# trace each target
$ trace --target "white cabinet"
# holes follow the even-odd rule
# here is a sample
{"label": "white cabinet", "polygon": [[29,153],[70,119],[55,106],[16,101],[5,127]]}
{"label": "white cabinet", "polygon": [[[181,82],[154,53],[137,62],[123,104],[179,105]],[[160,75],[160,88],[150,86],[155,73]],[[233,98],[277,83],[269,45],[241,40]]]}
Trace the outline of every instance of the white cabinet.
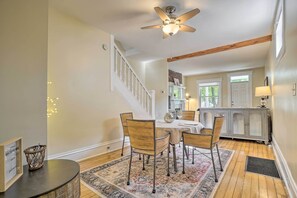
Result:
{"label": "white cabinet", "polygon": [[212,128],[213,121],[214,115],[224,115],[225,119],[223,127],[221,134],[221,137],[226,137],[244,139],[256,140],[263,141],[267,144],[270,138],[270,116],[269,109],[265,108],[199,108],[200,116],[200,121],[204,126],[208,128]]}

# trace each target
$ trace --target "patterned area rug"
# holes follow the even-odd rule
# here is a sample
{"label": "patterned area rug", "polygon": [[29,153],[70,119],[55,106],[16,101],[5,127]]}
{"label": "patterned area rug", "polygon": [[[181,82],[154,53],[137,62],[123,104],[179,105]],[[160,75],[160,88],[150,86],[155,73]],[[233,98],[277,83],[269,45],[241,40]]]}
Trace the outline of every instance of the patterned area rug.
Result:
{"label": "patterned area rug", "polygon": [[[138,159],[138,153],[133,156],[130,180],[130,185],[127,187],[127,176],[129,164],[129,155],[91,169],[81,173],[81,181],[89,188],[102,197],[128,198],[133,197],[179,197],[211,197],[219,184],[214,182],[214,174],[211,160],[205,156],[200,154],[195,156],[195,165],[192,164],[192,159],[186,160],[185,169],[186,174],[182,174],[182,149],[177,146],[177,162],[178,172],[176,173],[173,168],[172,151],[170,154],[170,177],[167,176],[167,154],[157,156],[156,181],[156,193],[152,195],[153,171],[153,157],[150,158],[149,164],[145,164],[145,170],[142,170],[142,161]],[[218,177],[220,181],[233,155],[233,151],[220,149],[222,163],[224,170],[223,172],[220,171],[217,153],[214,153],[217,172]],[[207,150],[201,150],[201,152],[207,153]],[[210,154],[205,155],[210,156]]]}

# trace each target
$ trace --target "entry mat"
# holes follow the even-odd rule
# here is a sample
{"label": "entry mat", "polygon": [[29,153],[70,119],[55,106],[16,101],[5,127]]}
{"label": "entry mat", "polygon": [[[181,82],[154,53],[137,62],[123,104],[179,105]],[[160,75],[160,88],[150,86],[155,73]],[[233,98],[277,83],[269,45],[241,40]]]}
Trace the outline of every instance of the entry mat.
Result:
{"label": "entry mat", "polygon": [[247,155],[246,166],[246,171],[265,175],[277,178],[280,178],[280,176],[274,160],[267,159],[248,156]]}

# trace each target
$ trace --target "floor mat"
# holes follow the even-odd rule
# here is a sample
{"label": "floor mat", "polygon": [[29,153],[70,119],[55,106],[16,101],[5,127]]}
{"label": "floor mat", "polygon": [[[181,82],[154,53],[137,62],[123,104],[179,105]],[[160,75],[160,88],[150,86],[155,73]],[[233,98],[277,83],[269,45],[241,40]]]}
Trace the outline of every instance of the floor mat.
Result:
{"label": "floor mat", "polygon": [[273,177],[280,178],[280,176],[274,160],[272,160],[260,158],[248,156],[247,157],[246,171],[265,175]]}

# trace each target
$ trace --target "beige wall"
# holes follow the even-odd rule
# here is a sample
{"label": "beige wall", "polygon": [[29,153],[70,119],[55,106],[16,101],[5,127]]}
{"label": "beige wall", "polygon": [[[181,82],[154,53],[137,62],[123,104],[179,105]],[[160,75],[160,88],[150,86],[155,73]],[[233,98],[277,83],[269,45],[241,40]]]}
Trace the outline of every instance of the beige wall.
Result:
{"label": "beige wall", "polygon": [[160,60],[156,61],[150,62],[145,65],[145,83],[146,87],[150,90],[155,90],[156,94],[155,96],[156,98],[156,119],[163,119],[163,118],[165,114],[168,110],[168,65],[166,60]]}
{"label": "beige wall", "polygon": [[110,56],[109,51],[104,51],[101,46],[105,44],[109,45],[110,41],[110,35],[100,30],[85,24],[69,16],[63,14],[52,8],[49,9],[49,44],[48,77],[53,83],[48,92],[49,96],[54,97],[59,97],[58,106],[58,113],[48,119],[48,136],[49,154],[51,155],[97,144],[104,142],[118,139],[122,136],[119,115],[121,112],[132,111],[124,99],[116,90],[112,92],[110,90]]}
{"label": "beige wall", "polygon": [[[228,74],[233,72],[223,72],[225,73],[220,73],[201,75],[189,76],[185,77],[185,80],[186,92],[190,94],[191,98],[189,104],[189,109],[192,110],[197,110],[199,106],[198,93],[197,82],[198,80],[213,79],[218,78],[222,79],[222,102],[221,100],[222,107],[228,107]],[[249,70],[245,70],[237,71],[235,72],[252,71],[252,103],[253,107],[254,107],[258,106],[260,102],[259,98],[254,97],[255,93],[255,87],[258,86],[263,86],[264,82],[264,67],[253,69]],[[186,103],[186,109],[188,109],[188,103]]]}
{"label": "beige wall", "polygon": [[274,141],[276,141],[289,167],[296,185],[297,179],[297,159],[296,155],[297,147],[297,135],[296,131],[297,109],[297,96],[292,96],[292,91],[293,83],[297,83],[297,58],[296,54],[297,50],[297,25],[296,21],[297,17],[297,2],[294,0],[285,0],[285,7],[285,53],[280,63],[277,64],[274,57],[275,51],[274,46],[275,44],[274,39],[271,46],[271,50],[267,59],[266,72],[271,80],[272,92],[272,98],[271,103],[273,115],[273,136],[275,137]]}
{"label": "beige wall", "polygon": [[46,0],[42,1],[34,0],[0,0],[0,89],[1,93],[0,102],[0,143],[14,137],[23,137],[23,147],[25,148],[39,143],[42,144],[47,144],[46,133],[46,119],[47,61],[47,51],[48,3]]}

